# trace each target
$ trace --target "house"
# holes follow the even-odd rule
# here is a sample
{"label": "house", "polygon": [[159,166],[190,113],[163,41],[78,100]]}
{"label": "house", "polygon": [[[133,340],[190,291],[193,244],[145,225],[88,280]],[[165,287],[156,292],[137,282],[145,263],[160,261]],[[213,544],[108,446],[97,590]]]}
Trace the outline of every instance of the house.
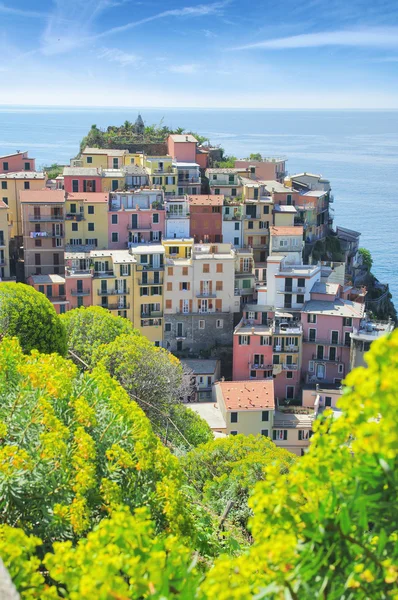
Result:
{"label": "house", "polygon": [[65,227],[65,201],[66,195],[63,190],[51,190],[46,188],[38,191],[31,190],[21,191],[20,196],[23,238],[25,279],[33,275],[64,275]]}
{"label": "house", "polygon": [[44,172],[29,171],[7,172],[0,174],[0,200],[9,206],[9,221],[11,224],[11,237],[18,237],[20,245],[22,244],[22,230],[21,211],[20,196],[21,192],[28,190],[36,191],[45,188],[46,184],[46,176]]}
{"label": "house", "polygon": [[9,221],[9,206],[0,200],[0,281],[8,280],[10,277],[9,245],[11,225]]}
{"label": "house", "polygon": [[91,262],[90,253],[84,252],[73,252],[71,253],[65,252],[65,291],[68,302],[68,309],[78,308],[82,306],[87,307],[95,304],[93,297],[93,287],[94,263]]}
{"label": "house", "polygon": [[372,342],[379,338],[389,334],[394,330],[394,324],[391,320],[385,321],[371,321],[367,315],[365,316],[360,322],[359,327],[354,326],[352,331],[350,334],[351,341],[350,356],[350,368],[351,370],[359,366],[366,366],[364,358],[365,353],[369,351]]}
{"label": "house", "polygon": [[192,374],[194,390],[194,395],[193,402],[200,402],[211,401],[212,397],[212,387],[220,378],[220,369],[221,365],[220,360],[216,359],[212,360],[208,359],[183,359],[181,361],[182,365],[188,369]]}
{"label": "house", "polygon": [[6,155],[0,156],[0,174],[4,173],[35,171],[35,159],[28,157],[28,151],[21,152],[20,151]]}
{"label": "house", "polygon": [[172,197],[176,195],[177,191],[177,187],[178,171],[176,166],[173,162],[173,157],[168,155],[166,156],[145,156],[144,163],[145,169],[148,175],[150,187],[156,187],[163,190],[166,197]]}
{"label": "house", "polygon": [[189,238],[190,234],[190,208],[188,199],[188,195],[180,198],[175,197],[175,198],[170,197],[166,199],[165,206],[166,215],[165,232],[165,237],[170,239],[171,238],[180,239]]}
{"label": "house", "polygon": [[243,233],[244,230],[243,225],[243,204],[237,200],[230,199],[225,202],[222,208],[222,230],[221,232],[223,243],[229,243],[236,248],[242,248],[244,244]]}
{"label": "house", "polygon": [[224,196],[206,195],[196,195],[194,196],[188,196],[188,200],[190,213],[190,237],[194,239],[195,243],[214,243],[222,242],[222,211]]}
{"label": "house", "polygon": [[[72,159],[71,166],[87,168],[120,169],[125,163],[125,156],[128,155],[128,150],[94,148],[86,147],[81,154],[79,159]],[[79,192],[84,190],[75,190]],[[99,188],[97,191],[101,191]]]}
{"label": "house", "polygon": [[266,180],[275,180],[282,183],[284,178],[286,175],[286,157],[264,157],[261,161],[255,160],[244,160],[240,159],[235,161],[235,168],[243,170],[249,170],[254,167],[256,175],[258,178]]}
{"label": "house", "polygon": [[167,140],[168,153],[173,159],[173,160],[177,162],[196,163],[197,145],[197,140],[192,134],[170,134]]}
{"label": "house", "polygon": [[303,240],[303,226],[272,226],[270,229],[270,255],[280,255],[282,254],[287,257],[287,262],[294,264],[299,264],[301,261],[302,251],[304,243]]}
{"label": "house", "polygon": [[65,278],[56,274],[51,274],[47,275],[32,275],[27,278],[27,284],[32,286],[39,292],[43,293],[53,305],[57,314],[64,314],[68,309],[68,301],[66,295],[65,282]]}
{"label": "house", "polygon": [[[89,268],[92,272],[92,297],[93,305],[100,306],[109,310],[115,315],[126,318],[133,322],[134,265],[136,260],[128,250],[97,250],[91,251],[87,257],[90,261]],[[89,290],[90,286],[86,284],[83,278],[83,285]]]}
{"label": "house", "polygon": [[186,194],[195,196],[201,193],[201,179],[199,166],[196,162],[178,161],[173,161],[173,168],[175,168],[177,173],[177,195],[180,196]]}
{"label": "house", "polygon": [[241,306],[249,302],[253,301],[253,297],[255,290],[255,282],[254,261],[253,250],[250,248],[237,248],[235,251],[235,290],[234,292],[235,296],[240,296],[241,300]]}
{"label": "house", "polygon": [[226,197],[233,197],[241,196],[242,192],[242,184],[240,178],[240,174],[246,174],[246,172],[243,168],[242,170],[233,168],[209,168],[204,172],[209,181],[210,193],[213,195],[222,195]]}
{"label": "house", "polygon": [[102,171],[100,168],[92,167],[65,167],[63,171],[63,182],[64,190],[70,193],[82,193],[102,192]]}
{"label": "house", "polygon": [[65,252],[88,252],[95,249],[104,249],[108,248],[108,210],[109,194],[101,192],[83,193],[85,192],[65,193]]}

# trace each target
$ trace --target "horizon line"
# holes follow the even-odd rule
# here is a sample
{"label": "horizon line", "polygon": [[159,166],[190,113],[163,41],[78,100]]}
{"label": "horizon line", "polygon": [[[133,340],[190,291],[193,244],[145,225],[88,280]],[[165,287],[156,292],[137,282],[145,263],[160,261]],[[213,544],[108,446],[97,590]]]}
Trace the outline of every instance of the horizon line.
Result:
{"label": "horizon line", "polygon": [[96,105],[52,104],[4,104],[0,102],[0,110],[6,108],[46,108],[53,109],[57,108],[72,109],[92,109],[133,110],[131,109],[144,111],[147,110],[198,110],[206,111],[213,110],[221,110],[234,111],[238,110],[269,111],[305,112],[310,111],[317,111],[321,112],[332,111],[349,111],[353,112],[360,111],[364,112],[379,111],[398,111],[398,107],[369,107],[365,108],[361,107],[327,107],[317,108],[313,107],[303,108],[258,107],[242,106],[238,107],[216,106],[212,107],[194,106],[154,106],[146,107],[142,105]]}

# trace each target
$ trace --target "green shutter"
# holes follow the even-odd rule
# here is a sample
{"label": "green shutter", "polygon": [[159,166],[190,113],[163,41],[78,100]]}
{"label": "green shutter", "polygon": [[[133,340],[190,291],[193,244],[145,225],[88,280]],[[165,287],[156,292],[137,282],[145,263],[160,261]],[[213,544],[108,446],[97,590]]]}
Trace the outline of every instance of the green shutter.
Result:
{"label": "green shutter", "polygon": [[284,430],[284,439],[286,442],[287,438],[287,430]]}
{"label": "green shutter", "polygon": [[273,440],[276,440],[276,432],[274,429],[273,434]]}

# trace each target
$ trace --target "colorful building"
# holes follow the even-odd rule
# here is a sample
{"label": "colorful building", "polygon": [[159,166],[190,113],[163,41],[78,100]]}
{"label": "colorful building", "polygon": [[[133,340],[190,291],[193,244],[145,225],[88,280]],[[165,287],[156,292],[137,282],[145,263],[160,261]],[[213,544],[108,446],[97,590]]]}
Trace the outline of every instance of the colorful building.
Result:
{"label": "colorful building", "polygon": [[88,252],[95,249],[108,249],[108,194],[99,192],[93,193],[65,193],[65,252]]}
{"label": "colorful building", "polygon": [[20,192],[20,199],[22,214],[22,221],[25,280],[32,275],[64,275],[64,253],[65,247],[64,243],[65,231],[64,227],[65,215],[65,191],[43,189],[38,191],[28,190]]}
{"label": "colorful building", "polygon": [[195,196],[201,194],[201,179],[199,166],[196,162],[174,161],[173,166],[177,172],[177,195],[181,196],[186,194]]}
{"label": "colorful building", "polygon": [[94,264],[91,260],[90,253],[82,252],[83,253],[74,252],[70,253],[65,253],[65,290],[68,302],[68,309],[78,308],[82,306],[86,307],[98,303],[93,301],[93,286]]}
{"label": "colorful building", "polygon": [[20,237],[23,235],[22,230],[21,213],[20,196],[21,192],[28,190],[40,190],[46,187],[46,177],[45,173],[32,171],[23,171],[19,172],[9,172],[0,174],[0,192],[1,190],[0,200],[9,206],[9,221],[11,225],[11,237]]}
{"label": "colorful building", "polygon": [[90,252],[90,269],[93,269],[92,276],[92,298],[93,304],[110,310],[112,314],[126,318],[133,322],[133,314],[134,284],[133,279],[135,259],[128,250],[105,250],[103,251],[94,251]]}
{"label": "colorful building", "polygon": [[46,275],[32,275],[28,277],[26,283],[32,286],[39,292],[44,294],[53,305],[57,314],[64,314],[69,308],[69,303],[67,299],[66,293],[65,278],[56,274],[50,274]]}
{"label": "colorful building", "polygon": [[220,378],[220,369],[221,365],[220,360],[202,359],[183,359],[181,362],[186,371],[191,375],[193,388],[194,388],[194,396],[188,399],[189,402],[207,402],[212,400],[212,387]]}
{"label": "colorful building", "polygon": [[128,150],[94,148],[86,147],[81,154],[79,159],[73,159],[71,162],[71,166],[89,168],[118,169],[125,165],[125,161],[128,154]]}
{"label": "colorful building", "polygon": [[101,168],[93,167],[65,167],[63,173],[63,184],[65,192],[74,193],[102,192],[102,172]]}
{"label": "colorful building", "polygon": [[9,246],[10,238],[10,231],[11,227],[9,221],[9,206],[0,200],[0,281],[5,280],[10,278]]}
{"label": "colorful building", "polygon": [[224,243],[229,243],[236,248],[240,248],[244,245],[243,232],[243,204],[237,200],[229,199],[224,204],[222,210],[222,239]]}
{"label": "colorful building", "polygon": [[181,198],[170,198],[166,199],[165,208],[166,213],[165,234],[165,238],[176,238],[180,239],[185,238],[189,238],[190,234],[190,208],[187,195]]}
{"label": "colorful building", "polygon": [[197,145],[197,140],[192,134],[170,134],[167,141],[168,153],[176,162],[196,163]]}
{"label": "colorful building", "polygon": [[264,158],[260,161],[246,160],[235,160],[235,168],[242,170],[249,170],[254,168],[257,177],[264,180],[275,180],[282,183],[286,174],[286,158],[284,157],[279,158],[272,157],[268,158]]}
{"label": "colorful building", "polygon": [[189,196],[188,200],[190,212],[190,236],[194,239],[195,243],[217,243],[222,242],[222,211],[224,196],[204,195],[198,195],[196,196]]}
{"label": "colorful building", "polygon": [[149,178],[149,183],[151,187],[156,187],[163,190],[166,197],[171,197],[176,195],[177,191],[178,172],[171,156],[145,156],[144,161],[144,166]]}
{"label": "colorful building", "polygon": [[237,197],[242,195],[243,189],[242,183],[239,175],[247,175],[245,170],[230,168],[209,168],[204,172],[209,181],[210,192],[214,195],[223,195],[226,197]]}
{"label": "colorful building", "polygon": [[35,171],[35,159],[28,157],[28,150],[23,152],[12,153],[8,155],[4,155],[0,157],[0,174],[4,173],[19,172]]}

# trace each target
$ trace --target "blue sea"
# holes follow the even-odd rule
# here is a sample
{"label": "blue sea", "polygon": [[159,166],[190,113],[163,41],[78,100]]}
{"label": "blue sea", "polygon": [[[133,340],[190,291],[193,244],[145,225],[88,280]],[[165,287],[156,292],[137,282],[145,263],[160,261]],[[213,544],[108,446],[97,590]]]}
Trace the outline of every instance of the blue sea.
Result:
{"label": "blue sea", "polygon": [[291,173],[306,171],[320,174],[330,179],[335,199],[335,223],[362,232],[361,245],[370,250],[374,261],[374,273],[383,282],[389,282],[394,301],[398,302],[398,271],[393,258],[398,250],[397,236],[398,228],[398,111],[316,111],[199,109],[91,108],[4,107],[0,108],[0,155],[17,150],[29,150],[30,155],[37,159],[37,167],[57,162],[66,164],[78,151],[80,141],[93,123],[102,128],[111,124],[119,125],[126,120],[134,121],[139,111],[147,124],[158,123],[163,119],[164,124],[174,127],[181,126],[209,137],[212,143],[222,145],[228,153],[240,157],[248,156],[252,152],[259,152],[265,156],[284,155],[288,157],[287,169]]}

